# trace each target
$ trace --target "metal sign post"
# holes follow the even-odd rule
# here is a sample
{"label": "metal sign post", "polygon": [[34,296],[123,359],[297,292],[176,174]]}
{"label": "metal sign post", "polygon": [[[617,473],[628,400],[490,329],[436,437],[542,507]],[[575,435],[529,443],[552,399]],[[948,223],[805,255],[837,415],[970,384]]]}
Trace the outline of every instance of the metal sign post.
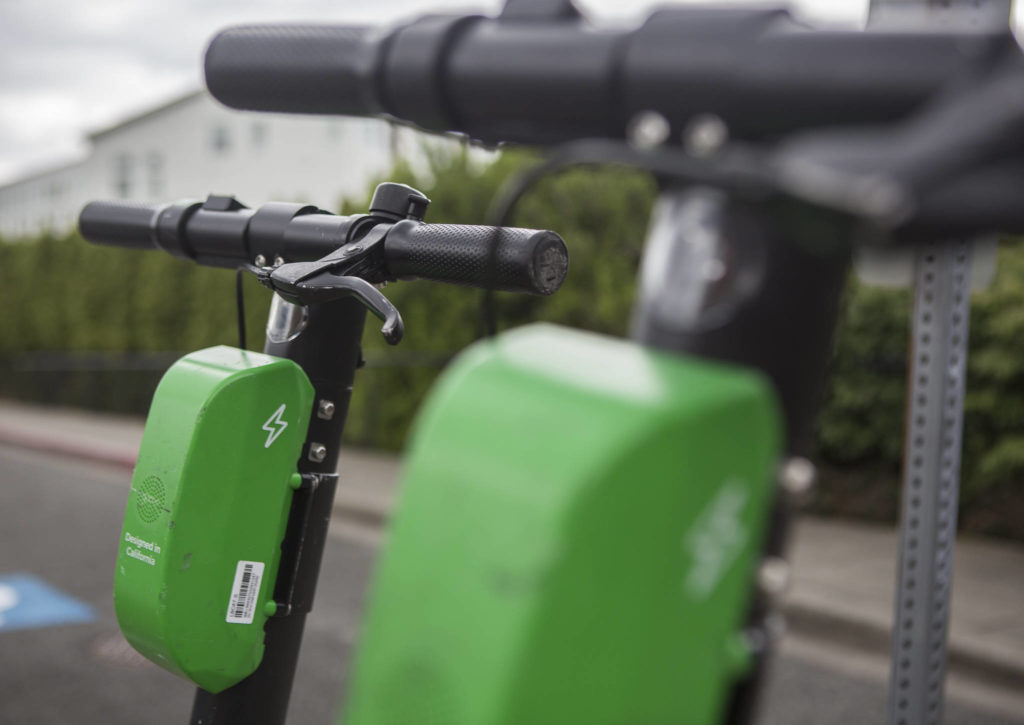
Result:
{"label": "metal sign post", "polygon": [[966,242],[949,242],[918,252],[916,260],[915,301],[913,310],[908,414],[905,443],[899,567],[896,594],[887,721],[890,725],[936,724],[941,721],[954,544],[956,529],[969,315],[971,245]]}
{"label": "metal sign post", "polygon": [[[908,414],[905,435],[900,547],[893,625],[887,725],[938,725],[942,720],[953,557],[956,532],[970,303],[972,243],[964,241],[942,243],[916,252],[914,268],[914,294],[908,386]],[[1009,7],[1005,0],[871,0],[872,17],[879,11],[914,6],[938,13],[959,6],[978,13]]]}

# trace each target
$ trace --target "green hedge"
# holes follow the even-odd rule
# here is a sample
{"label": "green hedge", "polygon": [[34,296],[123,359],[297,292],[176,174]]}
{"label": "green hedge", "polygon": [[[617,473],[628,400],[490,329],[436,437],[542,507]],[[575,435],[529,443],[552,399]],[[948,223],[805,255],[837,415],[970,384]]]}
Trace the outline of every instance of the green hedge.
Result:
{"label": "green hedge", "polygon": [[[848,286],[827,395],[818,424],[819,458],[840,470],[833,471],[830,507],[888,518],[894,514],[904,418],[909,324],[911,305],[909,292],[869,288],[854,281]],[[972,295],[962,463],[961,512],[968,529],[1024,539],[1024,398],[1024,242],[1009,239],[999,245],[997,274],[991,286]],[[881,501],[877,490],[870,490],[872,477],[889,481]]]}
{"label": "green hedge", "polygon": [[[6,366],[0,393],[51,400],[61,397],[101,408],[142,411],[157,377],[156,372],[45,376],[25,369],[26,355],[43,351],[102,351],[121,354],[193,349],[236,341],[233,272],[200,268],[159,254],[95,247],[73,236],[0,244],[0,364]],[[818,429],[817,455],[828,471],[818,508],[890,519],[895,513],[903,421],[909,294],[870,288],[852,282],[847,291],[830,382]],[[558,230],[567,240],[571,251],[570,279],[559,293],[549,298],[499,295],[500,318],[503,328],[541,319],[621,336],[626,331],[639,256],[656,185],[647,175],[626,169],[569,171],[543,181],[522,200],[513,221],[518,225]],[[1019,495],[1024,469],[1024,244],[1009,241],[1001,246],[996,283],[973,298],[963,474],[963,519],[974,529],[1024,538],[1024,496]],[[408,333],[399,348],[387,348],[370,317],[364,342],[369,365],[359,374],[347,436],[350,442],[394,449],[402,444],[412,414],[444,362],[480,335],[480,293],[469,289],[419,282],[392,284],[385,291],[402,312]],[[428,221],[478,223],[501,182],[531,159],[507,153],[494,164],[480,169],[463,156],[436,161],[428,178],[417,179],[407,170],[397,169],[392,179],[417,184],[432,200]],[[258,347],[269,295],[251,279],[246,281],[248,338]],[[344,204],[346,213],[364,210],[367,199]]]}

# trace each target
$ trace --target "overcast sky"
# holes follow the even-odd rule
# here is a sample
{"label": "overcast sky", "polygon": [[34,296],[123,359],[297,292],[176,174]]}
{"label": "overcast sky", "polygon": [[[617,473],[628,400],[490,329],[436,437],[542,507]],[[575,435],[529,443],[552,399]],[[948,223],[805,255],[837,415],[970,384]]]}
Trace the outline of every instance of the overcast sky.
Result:
{"label": "overcast sky", "polygon": [[[459,9],[497,11],[498,0],[0,0],[0,184],[40,169],[72,160],[86,152],[83,136],[201,85],[201,57],[207,41],[218,29],[239,22],[322,21],[376,24],[433,11]],[[855,24],[861,21],[868,0],[799,0],[792,4],[810,18]],[[643,15],[647,8],[666,1],[580,0],[579,5],[601,22],[627,22]]]}

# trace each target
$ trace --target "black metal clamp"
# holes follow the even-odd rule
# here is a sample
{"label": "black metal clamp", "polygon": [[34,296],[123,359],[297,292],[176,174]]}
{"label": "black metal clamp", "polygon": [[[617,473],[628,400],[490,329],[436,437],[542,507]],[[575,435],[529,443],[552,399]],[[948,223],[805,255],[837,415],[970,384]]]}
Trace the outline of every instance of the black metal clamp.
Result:
{"label": "black metal clamp", "polygon": [[313,511],[314,493],[323,483],[337,484],[338,473],[304,473],[295,475],[300,478],[300,483],[295,489],[295,495],[305,495],[305,501],[301,521],[298,527],[299,535],[291,550],[292,556],[282,555],[275,592],[275,617],[285,617],[291,615],[295,608],[294,595],[304,549],[305,537]]}

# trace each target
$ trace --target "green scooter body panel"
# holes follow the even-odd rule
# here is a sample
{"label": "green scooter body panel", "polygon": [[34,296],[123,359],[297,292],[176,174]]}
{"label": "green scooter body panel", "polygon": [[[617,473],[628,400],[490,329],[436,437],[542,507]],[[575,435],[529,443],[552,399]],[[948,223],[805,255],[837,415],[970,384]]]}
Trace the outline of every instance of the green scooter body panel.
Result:
{"label": "green scooter body panel", "polygon": [[730,685],[751,664],[743,628],[771,504],[781,436],[779,412],[768,382],[750,371],[653,352],[630,342],[537,324],[472,347],[449,368],[421,412],[407,462],[401,496],[371,594],[343,722],[350,725],[417,724],[471,725],[677,723],[699,725],[719,722]]}
{"label": "green scooter body panel", "polygon": [[293,486],[298,484],[297,463],[306,436],[314,390],[302,369],[289,360],[222,346],[195,352],[176,362],[164,375],[153,398],[128,499],[115,576],[114,599],[119,626],[132,646],[153,662],[215,694],[255,671],[263,655],[265,618],[273,612],[273,592]]}

